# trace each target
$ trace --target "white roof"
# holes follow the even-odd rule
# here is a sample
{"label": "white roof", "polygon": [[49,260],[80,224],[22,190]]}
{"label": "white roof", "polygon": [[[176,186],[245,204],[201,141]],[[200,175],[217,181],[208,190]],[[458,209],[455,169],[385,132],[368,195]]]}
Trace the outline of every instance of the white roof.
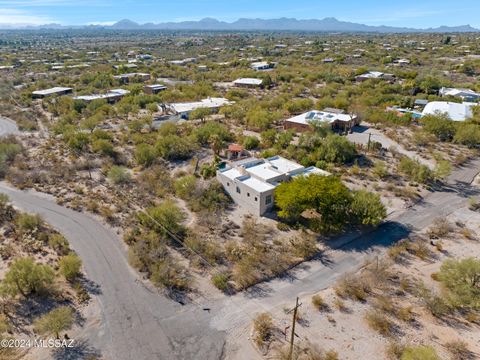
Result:
{"label": "white roof", "polygon": [[444,87],[440,89],[440,94],[444,96],[449,96],[470,97],[479,97],[480,99],[480,93],[478,93],[470,89],[452,88],[446,88]]}
{"label": "white roof", "polygon": [[254,68],[258,68],[269,67],[270,65],[270,63],[265,61],[261,61],[259,62],[255,62],[251,63],[251,67]]}
{"label": "white roof", "polygon": [[478,104],[465,102],[463,103],[445,102],[439,101],[435,101],[427,104],[424,109],[422,113],[424,115],[435,115],[441,113],[447,114],[450,119],[454,121],[463,121],[473,116],[471,107]]}
{"label": "white roof", "polygon": [[298,170],[303,168],[303,166],[299,164],[279,156],[275,156],[268,159],[267,158],[268,163],[269,163],[280,172],[283,173],[287,173]]}
{"label": "white roof", "polygon": [[243,178],[237,179],[247,186],[259,192],[262,192],[274,189],[276,187],[275,186],[269,183],[262,181],[250,176],[248,176]]}
{"label": "white roof", "polygon": [[217,108],[226,105],[230,105],[235,102],[229,100],[225,98],[208,98],[200,101],[195,102],[179,103],[173,103],[168,106],[177,113],[183,113],[192,111],[199,108]]}
{"label": "white roof", "polygon": [[39,95],[50,95],[67,91],[71,91],[72,89],[73,88],[65,87],[53,87],[53,88],[42,90],[33,91],[32,94]]}
{"label": "white roof", "polygon": [[122,89],[114,89],[107,92],[109,93],[103,94],[96,94],[88,95],[76,96],[72,98],[75,100],[80,100],[91,101],[99,99],[107,99],[113,97],[122,96],[130,93],[130,91]]}
{"label": "white roof", "polygon": [[356,118],[356,115],[341,114],[323,111],[313,110],[308,112],[301,114],[286,120],[288,122],[292,122],[301,124],[305,125],[309,125],[313,121],[317,121],[331,123],[335,121],[341,121],[348,122]]}
{"label": "white roof", "polygon": [[263,80],[262,79],[250,78],[239,78],[232,82],[235,84],[250,85],[254,85],[258,86],[262,84],[263,82]]}
{"label": "white roof", "polygon": [[116,79],[124,78],[135,77],[148,77],[151,75],[147,73],[127,73],[125,74],[118,75],[112,76]]}

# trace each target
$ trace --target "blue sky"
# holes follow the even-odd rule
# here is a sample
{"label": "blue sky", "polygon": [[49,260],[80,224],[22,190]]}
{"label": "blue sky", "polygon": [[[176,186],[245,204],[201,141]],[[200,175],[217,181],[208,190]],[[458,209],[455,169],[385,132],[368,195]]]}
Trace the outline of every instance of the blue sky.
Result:
{"label": "blue sky", "polygon": [[54,22],[66,25],[72,25],[96,23],[107,24],[126,18],[140,23],[151,22],[198,20],[204,17],[212,17],[226,21],[233,21],[241,17],[250,18],[264,18],[295,17],[301,19],[335,17],[341,20],[363,23],[371,25],[383,25],[417,27],[434,27],[442,25],[459,25],[468,24],[480,28],[480,0],[404,0],[400,1],[378,0],[221,0],[55,0],[0,0],[0,24],[23,23],[41,24]]}

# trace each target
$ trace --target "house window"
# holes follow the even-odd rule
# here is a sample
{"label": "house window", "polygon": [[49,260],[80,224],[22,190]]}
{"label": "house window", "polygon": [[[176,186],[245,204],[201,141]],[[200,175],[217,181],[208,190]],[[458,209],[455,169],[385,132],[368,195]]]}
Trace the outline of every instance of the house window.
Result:
{"label": "house window", "polygon": [[227,182],[227,186],[230,186],[229,182]]}
{"label": "house window", "polygon": [[265,204],[267,205],[271,203],[272,201],[272,197],[273,196],[269,195],[265,198]]}
{"label": "house window", "polygon": [[236,192],[240,194],[241,192],[239,187],[237,185],[236,190]]}
{"label": "house window", "polygon": [[247,197],[250,197],[250,193],[247,193]]}
{"label": "house window", "polygon": [[255,197],[254,200],[257,201],[258,201],[257,197]]}

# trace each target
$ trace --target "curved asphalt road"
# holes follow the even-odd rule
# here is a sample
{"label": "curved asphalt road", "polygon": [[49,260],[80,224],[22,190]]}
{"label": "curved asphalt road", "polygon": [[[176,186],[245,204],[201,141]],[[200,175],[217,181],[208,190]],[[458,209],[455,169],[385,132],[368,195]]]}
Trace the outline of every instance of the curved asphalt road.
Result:
{"label": "curved asphalt road", "polygon": [[0,116],[0,137],[2,136],[6,136],[12,134],[14,135],[20,133],[16,124],[13,120],[3,117]]}
{"label": "curved asphalt road", "polygon": [[111,230],[89,216],[57,205],[45,196],[31,191],[21,191],[10,187],[2,182],[0,186],[0,192],[8,194],[13,204],[25,211],[37,213],[67,237],[72,247],[82,258],[87,278],[99,286],[98,299],[101,305],[103,320],[102,328],[97,332],[89,334],[89,341],[92,346],[100,350],[107,359],[121,360],[186,359],[220,359],[223,351],[224,337],[223,333],[208,328],[210,314],[193,305],[182,306],[147,288],[139,281],[134,271],[129,267],[121,239]]}

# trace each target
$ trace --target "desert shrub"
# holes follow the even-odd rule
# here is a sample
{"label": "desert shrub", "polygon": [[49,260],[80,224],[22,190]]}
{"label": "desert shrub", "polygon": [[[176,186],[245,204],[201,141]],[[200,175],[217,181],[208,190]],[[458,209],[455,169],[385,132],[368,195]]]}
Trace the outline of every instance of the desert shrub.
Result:
{"label": "desert shrub", "polygon": [[426,183],[434,179],[434,173],[427,166],[422,164],[417,160],[411,159],[405,156],[403,156],[398,164],[397,169],[400,173],[407,177],[407,179],[415,181],[419,183]]}
{"label": "desert shrub", "polygon": [[154,147],[150,145],[142,143],[143,144],[138,144],[135,150],[134,156],[137,163],[146,167],[151,166],[155,160],[156,158],[156,153]]}
{"label": "desert shrub", "polygon": [[370,225],[375,226],[379,224],[382,220],[386,218],[386,208],[382,203],[379,195],[374,193],[369,192],[365,190],[360,190],[353,193],[353,199],[350,206],[350,211],[360,224],[365,225]]}
{"label": "desert shrub", "polygon": [[243,143],[245,149],[250,150],[257,148],[259,146],[260,142],[258,138],[254,136],[248,136],[244,138]]}
{"label": "desert shrub", "polygon": [[226,292],[229,288],[228,282],[231,275],[227,272],[220,272],[218,273],[213,275],[212,278],[212,284],[220,290]]}
{"label": "desert shrub", "polygon": [[451,356],[451,360],[472,360],[475,358],[475,354],[472,353],[468,348],[468,347],[467,343],[461,340],[455,340],[449,342],[445,344],[445,348],[447,349]]}
{"label": "desert shrub", "polygon": [[388,171],[386,167],[385,162],[381,161],[376,161],[372,170],[372,172],[374,175],[376,177],[380,179],[385,179],[388,175]]}
{"label": "desert shrub", "polygon": [[183,236],[185,229],[182,223],[185,219],[185,215],[177,205],[171,200],[166,200],[155,207],[147,208],[146,213],[142,212],[138,213],[138,218],[141,224],[148,229],[152,230],[166,237],[170,237]]}
{"label": "desert shrub", "polygon": [[437,354],[434,348],[430,346],[416,346],[414,347],[406,347],[404,350],[400,359],[403,360],[442,360]]}
{"label": "desert shrub", "polygon": [[188,273],[186,268],[181,265],[170,258],[166,258],[161,261],[157,262],[151,269],[151,274],[150,278],[153,284],[159,287],[163,287],[169,290],[180,291],[184,291],[188,290],[191,284],[191,279]]}
{"label": "desert shrub", "polygon": [[75,280],[80,274],[80,270],[82,263],[81,259],[74,253],[70,253],[59,260],[59,265],[60,273],[64,276],[66,280],[71,281]]}
{"label": "desert shrub", "polygon": [[131,181],[131,177],[127,169],[123,167],[119,166],[112,166],[108,172],[108,178],[115,184],[125,184]]}
{"label": "desert shrub", "polygon": [[261,313],[255,317],[253,322],[255,334],[255,341],[259,347],[261,346],[272,337],[274,328],[273,320],[270,314],[266,313]]}
{"label": "desert shrub", "polygon": [[16,223],[20,231],[24,232],[33,231],[34,231],[40,228],[43,222],[40,216],[36,214],[34,215],[32,214],[22,213],[17,216]]}
{"label": "desert shrub", "polygon": [[57,233],[49,235],[49,239],[48,242],[49,246],[57,252],[57,254],[62,255],[67,255],[70,251],[70,249],[68,241],[63,235]]}
{"label": "desert shrub", "polygon": [[160,137],[155,144],[155,148],[157,152],[163,159],[171,161],[180,160],[184,160],[190,158],[195,148],[195,143],[193,143],[191,139],[174,135],[170,135],[172,136]]}
{"label": "desert shrub", "polygon": [[328,306],[322,296],[318,294],[312,296],[312,303],[315,308],[319,311],[322,311],[329,307]]}
{"label": "desert shrub", "polygon": [[367,323],[371,328],[379,333],[384,336],[391,336],[394,329],[393,324],[386,316],[382,314],[372,310],[365,315],[365,319]]}
{"label": "desert shrub", "polygon": [[363,301],[367,299],[368,295],[371,291],[370,285],[364,277],[349,274],[344,276],[338,281],[336,286],[335,291],[337,295],[343,298],[349,298],[354,300]]}

